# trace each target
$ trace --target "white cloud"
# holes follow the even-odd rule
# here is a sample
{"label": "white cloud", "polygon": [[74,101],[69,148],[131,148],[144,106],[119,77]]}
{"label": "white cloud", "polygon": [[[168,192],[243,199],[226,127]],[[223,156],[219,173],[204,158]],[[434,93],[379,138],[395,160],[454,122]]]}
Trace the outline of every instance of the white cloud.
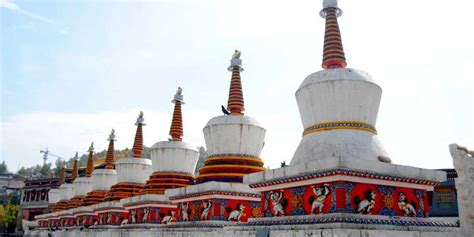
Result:
{"label": "white cloud", "polygon": [[54,24],[56,23],[52,20],[48,18],[44,17],[32,12],[26,10],[18,6],[18,5],[7,0],[0,0],[0,8],[5,8],[16,11],[31,18],[39,20],[47,23]]}

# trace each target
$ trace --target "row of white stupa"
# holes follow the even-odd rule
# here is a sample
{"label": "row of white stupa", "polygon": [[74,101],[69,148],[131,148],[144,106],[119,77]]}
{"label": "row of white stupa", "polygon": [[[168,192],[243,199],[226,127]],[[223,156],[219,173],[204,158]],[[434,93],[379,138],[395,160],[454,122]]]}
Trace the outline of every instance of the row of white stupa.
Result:
{"label": "row of white stupa", "polygon": [[[193,145],[182,141],[182,123],[181,108],[177,109],[176,104],[170,133],[171,137],[168,141],[161,141],[152,146],[150,154],[151,159],[133,157],[121,158],[115,162],[115,169],[95,169],[90,177],[78,177],[71,183],[64,183],[57,189],[50,189],[49,194],[49,203],[52,204],[80,196],[85,196],[89,192],[97,190],[108,190],[117,183],[130,183],[145,184],[153,172],[170,172],[194,175],[198,159],[198,152]],[[203,129],[208,156],[223,154],[228,154],[259,157],[264,144],[266,130],[253,118],[246,116],[240,110],[239,114],[228,114],[212,118]],[[232,71],[232,67],[238,67],[242,71],[241,65],[240,52],[235,51],[228,71]],[[179,88],[172,103],[180,102],[184,104],[181,87]],[[136,125],[144,123],[142,113],[137,120]],[[173,126],[181,130],[181,134],[173,134]],[[74,210],[66,210],[54,214],[69,213],[74,212]],[[115,135],[113,130],[108,140],[115,140]],[[250,188],[243,187],[244,191],[253,192]],[[79,209],[87,209],[88,207],[79,207]],[[238,80],[240,85],[240,73]],[[228,96],[232,98],[232,93]],[[93,150],[93,146],[88,150]],[[241,97],[241,85],[240,92]]]}

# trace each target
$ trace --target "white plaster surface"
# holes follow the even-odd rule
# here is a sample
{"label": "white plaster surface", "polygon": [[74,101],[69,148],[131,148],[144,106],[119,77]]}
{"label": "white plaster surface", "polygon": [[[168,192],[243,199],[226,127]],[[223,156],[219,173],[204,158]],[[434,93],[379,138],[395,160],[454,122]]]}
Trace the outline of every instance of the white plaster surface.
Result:
{"label": "white plaster surface", "polygon": [[92,191],[92,178],[90,177],[78,177],[74,180],[73,184],[74,188],[74,196],[85,196],[88,192]]}
{"label": "white plaster surface", "polygon": [[169,189],[165,191],[165,195],[171,198],[177,196],[201,193],[209,191],[219,191],[238,192],[258,194],[258,192],[250,188],[247,184],[235,183],[231,183],[211,181],[212,182],[208,182],[200,184],[184,187],[183,188]]}
{"label": "white plaster surface", "polygon": [[102,209],[123,209],[123,208],[122,204],[118,201],[110,201],[108,202],[104,202],[97,204],[91,205],[91,207],[94,211],[95,212],[101,212]]}
{"label": "white plaster surface", "polygon": [[372,79],[370,75],[365,72],[359,70],[348,68],[336,68],[316,72],[310,75],[305,79],[296,92],[296,96],[299,109],[304,128],[320,123],[338,121],[355,121],[364,122],[375,126],[382,90]]}
{"label": "white plaster surface", "polygon": [[163,195],[149,194],[144,194],[146,195],[141,195],[127,198],[121,199],[120,202],[123,205],[127,205],[149,201],[168,202],[169,202],[169,200],[167,196]]}
{"label": "white plaster surface", "polygon": [[[304,129],[314,125],[327,122],[349,121],[362,122],[375,126],[382,92],[382,88],[375,84],[367,73],[359,70],[347,68],[339,68],[319,71],[308,76],[300,86],[296,93],[296,98]],[[300,164],[312,160],[327,158],[349,157],[353,159],[365,159],[377,161],[379,156],[389,157],[376,135],[367,131],[348,129],[341,130],[337,129],[312,133],[304,136],[291,161],[291,165]]]}
{"label": "white plaster surface", "polygon": [[93,213],[93,210],[91,206],[85,206],[81,207],[75,208],[71,210],[72,214],[76,215],[78,213]]}
{"label": "white plaster surface", "polygon": [[108,190],[114,185],[117,183],[117,174],[116,170],[112,169],[97,169],[93,171],[92,176],[92,190]]}
{"label": "white plaster surface", "polygon": [[151,149],[150,154],[153,166],[153,172],[182,172],[190,174],[194,174],[194,173],[198,159],[198,151],[191,145],[187,143],[180,141],[163,141],[155,144]]}
{"label": "white plaster surface", "polygon": [[242,154],[259,157],[264,143],[266,130],[253,118],[247,116],[231,115],[225,115],[212,118],[203,129],[208,155],[223,154]]}
{"label": "white plaster surface", "polygon": [[74,194],[73,185],[73,184],[68,183],[64,183],[59,187],[60,191],[60,200],[68,200],[72,198]]}
{"label": "white plaster surface", "polygon": [[327,158],[335,158],[344,157],[354,159],[359,159],[375,161],[379,162],[378,159],[379,156],[389,157],[378,138],[378,136],[367,131],[346,129],[338,129],[334,130],[322,131],[308,134],[302,137],[302,139],[293,157],[290,164],[295,165],[313,160],[317,160]]}
{"label": "white plaster surface", "polygon": [[48,193],[48,202],[51,204],[57,203],[61,198],[61,193],[60,189],[50,189],[50,191]]}
{"label": "white plaster surface", "polygon": [[122,158],[116,162],[117,178],[118,183],[126,182],[130,183],[134,183],[145,184],[152,172],[152,163],[150,159],[142,158]]}
{"label": "white plaster surface", "polygon": [[379,162],[369,162],[358,159],[352,159],[348,157],[340,157],[336,158],[328,158],[310,161],[304,163],[281,168],[273,169],[255,173],[244,175],[244,183],[251,184],[276,179],[298,175],[306,173],[326,170],[339,168],[354,169],[352,170],[365,171],[394,176],[399,176],[407,178],[421,179],[439,182],[443,182],[446,181],[446,173],[442,171],[433,170],[413,167]]}

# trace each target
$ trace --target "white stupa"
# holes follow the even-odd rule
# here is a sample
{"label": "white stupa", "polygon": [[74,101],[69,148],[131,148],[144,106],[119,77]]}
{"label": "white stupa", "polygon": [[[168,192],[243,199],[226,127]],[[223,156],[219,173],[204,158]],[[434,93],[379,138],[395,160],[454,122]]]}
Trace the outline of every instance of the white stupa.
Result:
{"label": "white stupa", "polygon": [[117,184],[111,187],[111,189],[107,196],[104,200],[109,201],[119,200],[123,198],[134,196],[140,193],[152,172],[152,163],[150,159],[143,157],[143,135],[142,128],[145,124],[142,111],[139,115],[135,124],[137,127],[132,153],[133,151],[133,157],[122,158],[116,162],[117,178]]}
{"label": "white stupa", "polygon": [[158,142],[152,146],[150,155],[153,163],[153,173],[144,189],[144,193],[151,194],[164,194],[165,189],[184,187],[193,184],[194,174],[198,158],[198,152],[195,147],[188,143],[182,141],[182,137],[184,133],[183,128],[183,120],[182,116],[181,105],[184,104],[182,92],[182,89],[179,87],[172,101],[175,105],[173,115],[170,131],[170,140]]}
{"label": "white stupa", "polygon": [[105,167],[101,169],[95,169],[92,173],[91,177],[92,189],[87,195],[84,201],[84,205],[88,205],[97,204],[101,202],[108,192],[112,186],[117,183],[117,173],[113,166],[115,166],[114,153],[115,132],[113,128],[111,132],[108,139],[109,143],[106,155],[105,162]]}
{"label": "white stupa", "polygon": [[[338,158],[363,159],[373,161],[391,162],[387,155],[378,138],[375,127],[382,91],[381,87],[374,82],[369,74],[360,70],[345,68],[346,64],[338,27],[337,24],[326,29],[323,60],[322,70],[309,75],[302,83],[296,92],[296,97],[299,110],[304,129],[303,137],[291,161],[291,165],[301,164],[313,160],[318,160],[331,157]],[[336,8],[338,17],[343,13],[337,6],[337,1],[324,1],[320,16],[325,17],[325,9]]]}
{"label": "white stupa", "polygon": [[211,181],[238,182],[242,182],[243,175],[264,170],[260,154],[264,144],[266,130],[253,118],[244,115],[244,103],[240,73],[243,71],[240,51],[236,50],[233,56],[228,70],[232,73],[227,110],[222,105],[222,109],[225,115],[215,117],[209,120],[203,130],[208,155],[205,161],[205,165],[199,169],[199,175],[196,182],[201,183]]}

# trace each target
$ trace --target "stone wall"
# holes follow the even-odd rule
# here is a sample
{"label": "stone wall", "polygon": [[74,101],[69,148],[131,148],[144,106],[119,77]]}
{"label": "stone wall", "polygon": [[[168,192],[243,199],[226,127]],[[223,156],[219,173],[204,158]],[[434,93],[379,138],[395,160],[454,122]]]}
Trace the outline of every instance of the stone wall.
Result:
{"label": "stone wall", "polygon": [[[451,232],[425,231],[407,231],[385,230],[353,229],[343,229],[339,228],[327,229],[310,228],[297,230],[291,229],[278,229],[278,226],[274,226],[270,229],[240,230],[220,230],[200,228],[196,229],[192,228],[183,230],[169,229],[159,230],[161,229],[145,230],[138,229],[128,230],[105,230],[71,231],[60,231],[52,232],[52,237],[136,237],[134,236],[146,237],[219,237],[223,236],[228,237],[309,237],[336,237],[348,236],[357,237],[361,236],[368,237],[378,237],[382,236],[387,237],[461,237],[460,233],[454,230]],[[37,231],[24,236],[29,237],[48,237],[47,232],[38,233]]]}

